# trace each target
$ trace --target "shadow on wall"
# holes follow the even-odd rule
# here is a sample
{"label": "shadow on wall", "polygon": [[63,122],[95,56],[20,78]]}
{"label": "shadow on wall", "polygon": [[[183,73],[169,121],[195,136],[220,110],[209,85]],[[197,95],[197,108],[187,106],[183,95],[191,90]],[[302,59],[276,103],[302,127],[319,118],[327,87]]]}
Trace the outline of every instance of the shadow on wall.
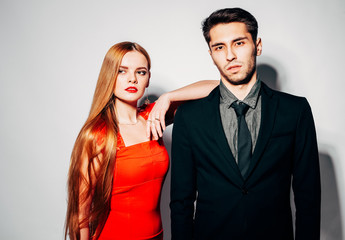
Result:
{"label": "shadow on wall", "polygon": [[[321,240],[342,240],[342,234],[340,210],[340,204],[338,192],[337,183],[335,175],[333,160],[329,154],[324,152],[319,152],[319,156],[321,179],[321,186],[322,190],[321,201]],[[280,86],[278,80],[278,76],[277,72],[274,68],[267,64],[259,64],[257,68],[260,79],[273,89],[280,90]],[[295,209],[293,205],[293,212]]]}
{"label": "shadow on wall", "polygon": [[[169,206],[170,200],[170,178],[171,180],[170,173],[170,166],[162,189],[161,198],[161,214],[163,226],[164,234],[164,240],[169,240],[171,239],[171,235],[170,214],[170,210]],[[171,155],[171,139],[172,141],[171,132],[172,129],[173,128],[169,127],[166,132],[164,138],[164,142],[170,157]]]}
{"label": "shadow on wall", "polygon": [[278,75],[276,70],[272,67],[266,64],[258,64],[257,67],[257,71],[259,76],[261,80],[271,88],[275,90],[280,90],[280,86],[278,80]]}
{"label": "shadow on wall", "polygon": [[323,153],[319,153],[320,161],[321,183],[322,192],[321,199],[322,199],[321,206],[321,239],[328,240],[342,240],[342,234],[340,210],[340,204],[337,183],[334,169],[333,160],[329,154],[321,152]]}

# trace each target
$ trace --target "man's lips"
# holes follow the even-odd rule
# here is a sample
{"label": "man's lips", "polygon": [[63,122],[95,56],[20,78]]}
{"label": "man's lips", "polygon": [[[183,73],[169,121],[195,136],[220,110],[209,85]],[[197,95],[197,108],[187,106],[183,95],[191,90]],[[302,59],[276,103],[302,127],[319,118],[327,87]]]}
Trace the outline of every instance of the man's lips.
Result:
{"label": "man's lips", "polygon": [[240,65],[233,65],[227,68],[227,70],[231,72],[236,72],[240,70],[242,66]]}
{"label": "man's lips", "polygon": [[139,90],[135,87],[129,87],[124,90],[131,93],[135,93]]}

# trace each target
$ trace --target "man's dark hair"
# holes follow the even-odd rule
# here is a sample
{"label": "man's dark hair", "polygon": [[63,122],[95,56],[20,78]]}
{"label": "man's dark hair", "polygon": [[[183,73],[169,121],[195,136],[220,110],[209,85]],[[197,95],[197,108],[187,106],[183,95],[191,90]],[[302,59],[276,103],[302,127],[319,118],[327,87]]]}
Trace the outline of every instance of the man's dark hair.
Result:
{"label": "man's dark hair", "polygon": [[210,30],[215,26],[218,24],[222,24],[234,22],[240,22],[245,24],[248,31],[251,35],[254,42],[254,44],[257,38],[258,28],[258,24],[254,16],[252,15],[248,12],[240,8],[224,8],[226,9],[221,9],[214,12],[207,18],[203,21],[202,26],[203,34],[206,41],[209,45],[210,39]]}

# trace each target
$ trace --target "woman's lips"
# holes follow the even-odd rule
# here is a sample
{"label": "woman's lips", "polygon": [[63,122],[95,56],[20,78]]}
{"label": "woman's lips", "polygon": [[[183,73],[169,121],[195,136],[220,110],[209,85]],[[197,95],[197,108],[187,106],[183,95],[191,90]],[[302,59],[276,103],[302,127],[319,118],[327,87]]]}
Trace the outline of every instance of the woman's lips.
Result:
{"label": "woman's lips", "polygon": [[129,87],[124,90],[131,93],[135,93],[139,90],[135,87]]}

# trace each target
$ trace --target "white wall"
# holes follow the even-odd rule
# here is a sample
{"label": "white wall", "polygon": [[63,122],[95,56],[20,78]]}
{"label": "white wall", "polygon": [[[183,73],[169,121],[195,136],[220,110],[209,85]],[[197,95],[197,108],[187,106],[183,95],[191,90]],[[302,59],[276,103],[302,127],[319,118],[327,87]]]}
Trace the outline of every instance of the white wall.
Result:
{"label": "white wall", "polygon": [[[145,47],[151,55],[153,63],[151,85],[153,93],[167,91],[201,79],[219,79],[218,73],[211,61],[200,28],[200,22],[213,11],[221,8],[238,6],[249,10],[259,21],[259,34],[263,40],[263,54],[258,60],[260,64],[267,64],[277,71],[277,79],[281,90],[307,97],[312,107],[317,128],[320,152],[328,156],[335,171],[339,201],[345,203],[345,133],[343,126],[345,121],[343,92],[345,84],[343,78],[345,47],[345,33],[343,25],[345,21],[345,0],[334,0],[276,1],[272,0],[252,1],[245,0],[181,1],[79,1],[1,0],[0,5],[0,32],[1,36],[0,55],[0,211],[0,239],[62,239],[66,204],[66,177],[73,143],[89,111],[91,100],[103,57],[110,46],[117,42],[125,40],[136,41]],[[167,186],[165,186],[163,201],[164,222],[168,234],[167,205]],[[330,237],[335,230],[326,228],[323,232],[323,239],[337,239]],[[342,229],[345,230],[345,204],[342,205]],[[171,129],[165,135],[169,143]],[[335,178],[332,171],[326,177]],[[328,199],[329,205],[334,200]]]}

